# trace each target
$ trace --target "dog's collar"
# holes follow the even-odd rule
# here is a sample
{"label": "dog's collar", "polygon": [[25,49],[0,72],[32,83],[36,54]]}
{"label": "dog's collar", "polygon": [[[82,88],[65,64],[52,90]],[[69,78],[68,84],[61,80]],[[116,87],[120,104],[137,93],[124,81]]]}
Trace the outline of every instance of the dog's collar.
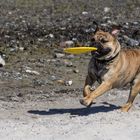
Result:
{"label": "dog's collar", "polygon": [[119,54],[119,51],[116,55],[107,59],[101,59],[95,58],[98,62],[103,63],[108,63],[114,60]]}

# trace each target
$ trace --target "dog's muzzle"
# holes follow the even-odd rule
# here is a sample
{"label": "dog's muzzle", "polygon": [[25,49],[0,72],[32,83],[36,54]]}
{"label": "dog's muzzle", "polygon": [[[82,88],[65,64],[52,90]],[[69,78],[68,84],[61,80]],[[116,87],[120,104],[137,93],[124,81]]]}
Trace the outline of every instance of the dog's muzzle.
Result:
{"label": "dog's muzzle", "polygon": [[106,55],[112,50],[109,48],[105,48],[101,45],[102,44],[97,42],[93,42],[89,45],[92,46],[94,46],[98,49],[96,51],[92,51],[91,54],[95,57],[101,57]]}

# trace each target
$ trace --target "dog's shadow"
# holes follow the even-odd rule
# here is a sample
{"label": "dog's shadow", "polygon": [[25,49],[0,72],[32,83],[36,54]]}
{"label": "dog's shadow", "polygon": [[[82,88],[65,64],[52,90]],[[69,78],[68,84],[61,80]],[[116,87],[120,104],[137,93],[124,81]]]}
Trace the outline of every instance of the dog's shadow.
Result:
{"label": "dog's shadow", "polygon": [[103,105],[91,107],[89,108],[68,108],[64,109],[66,108],[62,109],[63,108],[57,109],[49,109],[48,111],[42,110],[30,110],[27,112],[31,114],[44,115],[49,115],[62,114],[69,113],[71,115],[82,116],[86,116],[88,115],[97,113],[102,112],[108,112],[112,111],[116,109],[118,109],[121,107],[119,106],[115,106],[117,105],[110,104],[106,102],[101,103],[103,104]]}

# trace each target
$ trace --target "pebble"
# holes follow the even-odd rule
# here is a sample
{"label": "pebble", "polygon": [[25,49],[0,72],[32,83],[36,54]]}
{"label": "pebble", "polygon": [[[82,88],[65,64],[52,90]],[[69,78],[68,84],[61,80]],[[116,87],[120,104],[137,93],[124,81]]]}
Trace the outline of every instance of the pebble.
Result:
{"label": "pebble", "polygon": [[72,80],[68,80],[70,81],[65,81],[65,85],[67,86],[71,86],[73,82]]}
{"label": "pebble", "polygon": [[66,46],[70,47],[74,45],[74,42],[71,40],[67,41],[65,41]]}
{"label": "pebble", "polygon": [[72,54],[68,55],[65,57],[68,59],[73,59],[75,56]]}
{"label": "pebble", "polygon": [[78,69],[74,69],[73,72],[75,73],[79,73],[79,70]]}
{"label": "pebble", "polygon": [[128,37],[128,36],[125,35],[123,36],[127,44],[131,46],[138,46],[139,45],[139,41],[133,39]]}
{"label": "pebble", "polygon": [[72,41],[77,41],[78,40],[75,36],[73,39],[72,37]]}
{"label": "pebble", "polygon": [[57,79],[56,76],[52,75],[51,78],[52,81],[55,81]]}
{"label": "pebble", "polygon": [[51,38],[54,38],[54,35],[53,34],[49,34],[50,39]]}
{"label": "pebble", "polygon": [[107,13],[111,10],[110,9],[109,7],[104,7],[104,12]]}
{"label": "pebble", "polygon": [[53,57],[58,58],[62,58],[66,55],[65,54],[59,53],[55,53],[55,56]]}
{"label": "pebble", "polygon": [[136,21],[132,23],[135,25],[138,25],[140,23]]}
{"label": "pebble", "polygon": [[10,52],[16,52],[17,50],[17,48],[10,48]]}
{"label": "pebble", "polygon": [[10,15],[12,15],[12,12],[10,11],[7,13]]}
{"label": "pebble", "polygon": [[5,61],[1,56],[0,54],[0,66],[5,66]]}
{"label": "pebble", "polygon": [[63,84],[65,83],[65,81],[60,79],[61,80],[57,80],[58,83]]}
{"label": "pebble", "polygon": [[34,86],[40,86],[45,85],[45,82],[43,81],[38,79],[34,79],[33,82]]}
{"label": "pebble", "polygon": [[85,11],[84,12],[83,10],[82,15],[87,15],[89,13]]}
{"label": "pebble", "polygon": [[24,47],[19,47],[20,52],[21,51],[24,51]]}
{"label": "pebble", "polygon": [[64,64],[68,67],[72,67],[73,65],[74,64],[70,61],[66,60],[64,60]]}
{"label": "pebble", "polygon": [[26,70],[25,69],[26,73],[28,73],[38,75],[40,75],[40,73],[36,71],[32,70],[28,70],[30,69]]}
{"label": "pebble", "polygon": [[43,38],[38,38],[39,43],[40,42],[44,41]]}
{"label": "pebble", "polygon": [[129,45],[134,46],[138,46],[139,45],[139,41],[133,39],[129,39],[128,42]]}

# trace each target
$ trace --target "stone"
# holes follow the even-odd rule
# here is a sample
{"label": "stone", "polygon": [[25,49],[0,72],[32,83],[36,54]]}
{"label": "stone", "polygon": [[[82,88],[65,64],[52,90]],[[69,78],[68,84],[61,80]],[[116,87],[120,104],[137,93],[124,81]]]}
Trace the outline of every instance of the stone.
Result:
{"label": "stone", "polygon": [[26,71],[25,69],[26,73],[32,74],[39,75],[40,75],[40,73],[36,71],[27,69]]}
{"label": "stone", "polygon": [[72,54],[68,55],[66,55],[67,60],[68,59],[72,59],[76,57]]}
{"label": "stone", "polygon": [[54,35],[53,34],[49,34],[50,39],[51,38],[54,38]]}
{"label": "stone", "polygon": [[74,45],[74,42],[71,40],[67,41],[65,41],[66,46],[69,46],[70,47]]}
{"label": "stone", "polygon": [[133,39],[129,39],[128,41],[128,45],[129,44],[132,46],[138,46],[139,45],[139,41]]}
{"label": "stone", "polygon": [[24,47],[19,47],[20,52],[21,51],[24,51]]}
{"label": "stone", "polygon": [[78,69],[74,69],[73,72],[75,73],[79,73],[79,70]]}
{"label": "stone", "polygon": [[84,12],[83,10],[82,15],[87,15],[89,13],[85,11]]}
{"label": "stone", "polygon": [[58,58],[62,58],[66,55],[65,54],[59,53],[55,53],[55,56],[53,57]]}
{"label": "stone", "polygon": [[72,67],[73,65],[74,64],[70,61],[66,60],[64,60],[64,64],[68,67]]}
{"label": "stone", "polygon": [[104,12],[107,13],[111,10],[110,9],[109,7],[104,7]]}
{"label": "stone", "polygon": [[51,78],[52,81],[55,81],[57,79],[56,76],[52,75]]}
{"label": "stone", "polygon": [[127,44],[131,46],[138,46],[139,45],[139,41],[133,39],[128,37],[128,36],[125,35],[123,36]]}
{"label": "stone", "polygon": [[67,86],[71,86],[73,82],[72,80],[68,80],[70,81],[65,81],[65,85]]}
{"label": "stone", "polygon": [[66,83],[65,82],[65,81],[60,79],[56,81],[59,83],[62,84]]}
{"label": "stone", "polygon": [[0,66],[3,66],[1,67],[5,66],[5,61],[1,56],[0,54]]}

